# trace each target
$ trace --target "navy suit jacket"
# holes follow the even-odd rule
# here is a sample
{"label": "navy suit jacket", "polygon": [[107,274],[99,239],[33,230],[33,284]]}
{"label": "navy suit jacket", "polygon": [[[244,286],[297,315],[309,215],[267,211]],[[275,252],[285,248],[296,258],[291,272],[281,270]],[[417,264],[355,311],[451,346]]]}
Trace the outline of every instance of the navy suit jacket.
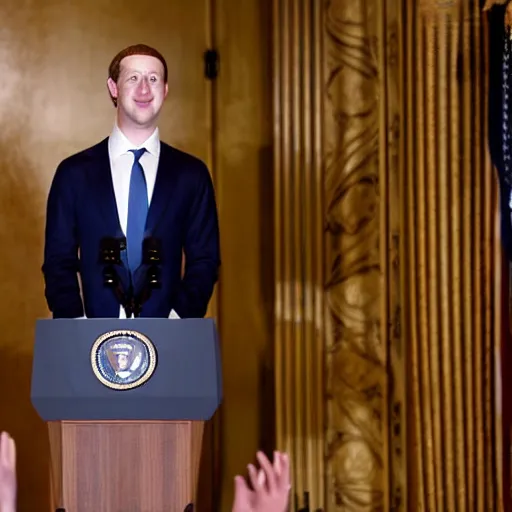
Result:
{"label": "navy suit jacket", "polygon": [[[108,137],[98,144],[66,159],[58,166],[48,195],[43,270],[45,281],[45,294],[49,308],[55,318],[71,318],[85,315],[89,317],[119,317],[119,303],[112,289],[105,287],[103,275],[104,265],[100,258],[100,240],[106,237],[124,238],[118,216],[109,160]],[[218,218],[213,186],[207,167],[198,159],[162,142],[155,185],[147,219],[145,236],[151,236],[161,241],[161,288],[152,291],[151,297],[142,307],[141,317],[168,317],[173,308],[181,318],[204,317],[217,280],[220,260]],[[123,265],[115,265],[123,283],[129,282],[128,271]],[[182,250],[185,254],[185,272],[182,278]],[[80,274],[84,300],[82,304],[78,278]]]}

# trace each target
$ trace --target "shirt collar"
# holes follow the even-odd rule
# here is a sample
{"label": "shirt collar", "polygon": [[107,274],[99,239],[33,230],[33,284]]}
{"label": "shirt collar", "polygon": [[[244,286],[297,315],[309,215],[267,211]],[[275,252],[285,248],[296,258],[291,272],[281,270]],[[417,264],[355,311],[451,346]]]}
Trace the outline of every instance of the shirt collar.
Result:
{"label": "shirt collar", "polygon": [[159,131],[158,126],[148,139],[138,146],[134,146],[127,138],[118,126],[116,122],[108,140],[110,156],[113,160],[122,155],[129,152],[130,150],[137,149],[144,147],[146,151],[158,158],[160,151],[160,146]]}

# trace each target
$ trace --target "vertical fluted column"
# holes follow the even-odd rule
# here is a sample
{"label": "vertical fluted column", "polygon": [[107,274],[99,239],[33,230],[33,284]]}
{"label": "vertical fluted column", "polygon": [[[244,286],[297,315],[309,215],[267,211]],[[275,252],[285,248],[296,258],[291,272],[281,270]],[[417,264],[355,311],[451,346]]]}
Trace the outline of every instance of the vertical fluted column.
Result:
{"label": "vertical fluted column", "polygon": [[279,444],[293,456],[296,491],[313,491],[312,508],[324,506],[327,511],[462,511],[501,510],[498,454],[500,433],[495,407],[497,370],[494,358],[500,343],[500,247],[496,230],[497,190],[487,150],[486,112],[486,34],[477,0],[462,2],[424,2],[331,0],[323,2],[274,0],[276,254],[276,385]]}
{"label": "vertical fluted column", "polygon": [[[389,422],[401,422],[401,402],[393,403],[404,387],[399,384],[389,393],[387,367],[397,362],[389,354],[389,341],[400,335],[396,327],[399,310],[397,256],[398,204],[397,197],[398,148],[397,129],[399,105],[397,55],[397,2],[308,1],[274,0],[274,57],[276,248],[276,368],[277,428],[279,444],[293,455],[296,492],[312,491],[311,508],[323,506],[328,510],[376,510],[390,503],[395,492],[388,492],[388,483],[396,480],[387,461],[392,450],[397,468],[402,468],[400,438],[393,438]],[[380,199],[382,194],[395,206],[392,210]]]}
{"label": "vertical fluted column", "polygon": [[411,510],[452,511],[500,510],[497,481],[495,389],[495,351],[499,338],[497,286],[499,243],[496,232],[497,199],[495,178],[487,150],[487,129],[486,35],[478,0],[448,3],[424,13],[412,4],[407,4],[404,28],[404,89],[406,96],[402,127],[407,144],[404,155],[404,176],[401,193],[404,202],[403,217],[404,312],[403,316],[407,377],[411,407],[408,413],[411,436],[408,443],[410,486],[409,506]]}
{"label": "vertical fluted column", "polygon": [[274,0],[274,45],[275,195],[275,268],[276,286],[275,295],[276,413],[278,446],[290,453],[293,461],[294,489],[301,499],[304,491],[310,492],[310,508],[323,507],[323,414],[323,350],[324,346],[323,323],[323,187],[321,167],[322,161],[322,86],[321,79],[322,47],[319,43],[322,33],[322,3],[315,0]]}

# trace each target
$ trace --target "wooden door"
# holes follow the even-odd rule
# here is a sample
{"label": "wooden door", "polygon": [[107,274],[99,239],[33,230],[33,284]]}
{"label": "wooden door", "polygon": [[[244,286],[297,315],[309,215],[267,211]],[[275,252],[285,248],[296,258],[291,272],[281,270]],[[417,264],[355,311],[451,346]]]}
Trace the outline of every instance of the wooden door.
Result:
{"label": "wooden door", "polygon": [[107,69],[112,57],[125,46],[136,43],[146,43],[159,49],[167,59],[169,68],[169,96],[160,123],[162,139],[196,155],[211,165],[210,83],[204,78],[202,59],[204,50],[209,46],[209,0],[159,0],[148,3],[131,0],[55,0],[48,2],[1,0],[0,5],[0,70],[3,76],[0,91],[0,242],[0,323],[2,330],[0,349],[2,368],[0,375],[0,429],[8,430],[18,442],[19,470],[19,511],[47,510],[49,506],[49,453],[47,429],[32,409],[29,399],[34,319],[48,316],[41,272],[46,196],[56,165],[68,155],[94,144],[110,133],[115,113],[106,89]]}

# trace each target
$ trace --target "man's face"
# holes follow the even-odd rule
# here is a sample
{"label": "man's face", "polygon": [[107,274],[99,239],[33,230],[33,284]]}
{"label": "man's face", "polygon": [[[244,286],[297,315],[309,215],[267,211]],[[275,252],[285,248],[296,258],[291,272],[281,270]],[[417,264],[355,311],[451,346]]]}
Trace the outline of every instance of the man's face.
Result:
{"label": "man's face", "polygon": [[107,84],[113,97],[117,99],[118,117],[121,123],[138,128],[145,128],[156,126],[157,119],[168,91],[168,87],[164,80],[164,68],[160,60],[151,56],[139,55],[127,56],[121,61],[119,78],[116,84],[110,77]]}

